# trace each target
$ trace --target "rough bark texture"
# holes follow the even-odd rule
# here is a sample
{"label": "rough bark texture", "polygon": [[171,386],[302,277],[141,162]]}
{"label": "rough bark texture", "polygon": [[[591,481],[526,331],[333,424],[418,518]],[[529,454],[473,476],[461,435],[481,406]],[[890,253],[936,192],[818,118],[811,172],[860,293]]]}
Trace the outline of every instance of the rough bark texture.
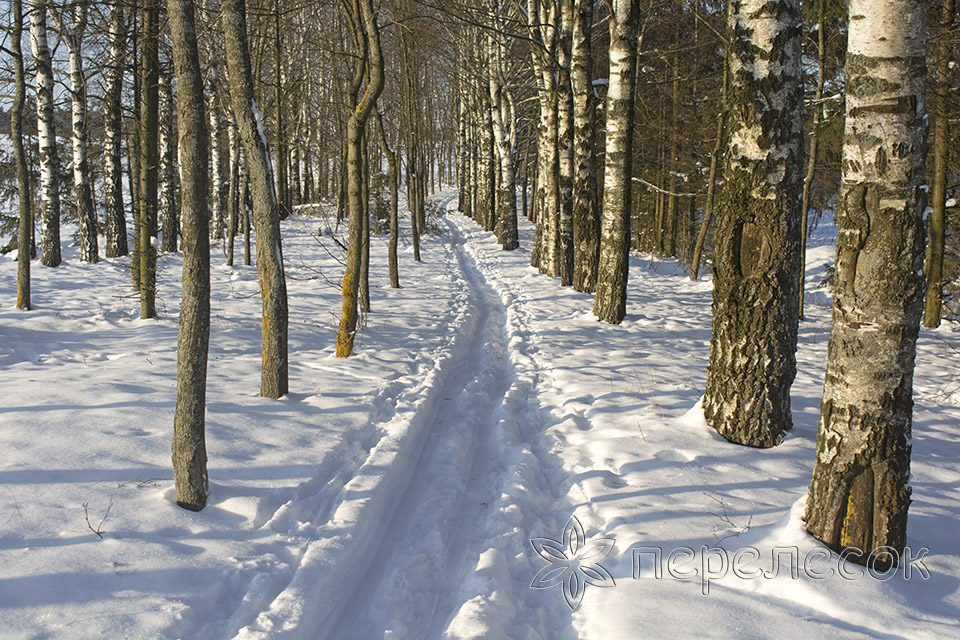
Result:
{"label": "rough bark texture", "polygon": [[633,118],[634,110],[634,90],[637,46],[638,4],[629,0],[615,0],[610,21],[610,77],[606,108],[606,147],[602,222],[598,277],[593,312],[601,321],[617,324],[625,317],[630,238]]}
{"label": "rough bark texture", "polygon": [[23,29],[23,10],[21,0],[13,0],[12,7],[11,51],[13,59],[15,79],[15,93],[10,112],[11,140],[18,181],[19,199],[17,294],[16,307],[20,309],[31,309],[30,265],[33,225],[31,207],[31,188],[23,141],[23,131],[22,122],[26,89],[23,59],[21,48]]}
{"label": "rough bark texture", "polygon": [[591,48],[593,15],[593,2],[589,0],[577,0],[575,10],[572,41],[572,62],[571,77],[574,112],[574,133],[573,243],[574,252],[573,289],[588,293],[595,293],[599,255],[600,215],[597,199],[597,182],[595,153],[596,137],[595,121],[597,101],[592,84],[591,72],[592,58]]}
{"label": "rough bark texture", "polygon": [[110,258],[128,255],[127,231],[122,192],[122,144],[123,134],[122,103],[123,73],[125,61],[125,42],[126,36],[123,6],[118,1],[112,5],[109,29],[109,53],[104,101],[104,165],[105,255]]}
{"label": "rough bark texture", "polygon": [[140,128],[140,229],[139,242],[141,319],[155,317],[157,233],[158,205],[159,147],[159,0],[146,0],[143,6],[143,13],[141,48],[141,66],[142,98]]}
{"label": "rough bark texture", "polygon": [[246,164],[252,188],[253,215],[256,238],[256,259],[262,302],[262,346],[261,396],[278,398],[288,393],[288,354],[287,349],[288,317],[287,294],[283,267],[278,209],[262,116],[254,100],[252,75],[243,0],[222,0],[221,5],[221,23],[223,28],[233,108],[245,152]]}
{"label": "rough bark texture", "polygon": [[560,10],[560,30],[557,45],[558,66],[557,73],[557,101],[558,187],[558,220],[557,225],[558,247],[558,268],[561,286],[571,286],[573,282],[574,258],[573,234],[574,126],[574,110],[571,80],[571,46],[574,17],[574,0],[559,0]]}
{"label": "rough bark texture", "polygon": [[718,222],[714,255],[713,327],[710,360],[703,406],[707,422],[729,441],[755,447],[773,447],[792,426],[789,390],[796,373],[797,306],[800,230],[800,200],[803,170],[802,93],[800,78],[800,21],[798,0],[743,0],[729,3],[727,32],[731,34],[729,112],[730,136],[724,182],[717,207]]}
{"label": "rough bark texture", "polygon": [[382,115],[378,111],[377,120],[382,146],[388,162],[388,176],[390,193],[389,234],[388,256],[390,284],[390,288],[399,288],[398,247],[399,225],[399,187],[398,164],[398,154],[396,150],[390,143],[386,133]]}
{"label": "rough bark texture", "polygon": [[817,459],[810,486],[806,511],[807,530],[833,549],[856,548],[864,553],[854,561],[886,565],[897,558],[887,550],[903,551],[906,539],[913,377],[916,341],[922,308],[925,189],[925,3],[891,0],[880,5],[868,0],[851,0],[848,47],[846,59],[846,117],[838,227],[834,310],[817,445]]}
{"label": "rough bark texture", "polygon": [[925,327],[935,328],[940,325],[942,309],[943,266],[945,237],[947,170],[950,153],[949,126],[950,113],[947,104],[949,98],[951,51],[947,35],[954,27],[956,8],[955,0],[944,0],[940,21],[940,42],[938,46],[936,63],[937,79],[934,85],[936,109],[933,120],[934,156],[934,172],[929,230],[929,240],[924,267],[926,279],[923,323]]}
{"label": "rough bark texture", "polygon": [[207,201],[207,135],[205,121],[203,91],[192,0],[166,0],[173,42],[173,61],[177,76],[178,98],[179,147],[183,171],[181,182],[183,256],[182,293],[178,345],[177,388],[172,456],[177,503],[184,508],[197,511],[204,507],[209,490],[205,441],[205,394],[210,312],[209,239]]}
{"label": "rough bark texture", "polygon": [[36,81],[40,175],[40,204],[41,240],[40,263],[45,266],[58,266],[61,262],[60,225],[59,166],[56,142],[53,87],[54,81],[46,28],[47,3],[43,0],[29,1],[30,17],[31,47],[36,67]]}

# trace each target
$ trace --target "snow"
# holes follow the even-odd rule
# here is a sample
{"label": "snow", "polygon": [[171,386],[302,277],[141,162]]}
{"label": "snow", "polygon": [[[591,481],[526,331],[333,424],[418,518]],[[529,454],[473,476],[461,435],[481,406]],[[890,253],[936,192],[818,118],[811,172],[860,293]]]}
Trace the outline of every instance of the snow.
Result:
{"label": "snow", "polygon": [[[812,465],[832,299],[821,283],[834,259],[833,228],[824,221],[809,244],[806,304],[793,391],[794,429],[780,446],[764,451],[730,445],[705,425],[700,408],[710,340],[710,281],[691,282],[677,262],[633,255],[627,317],[620,327],[596,322],[590,296],[565,289],[528,266],[533,227],[521,219],[521,250],[504,253],[491,236],[454,211],[445,216],[445,234],[423,238],[423,263],[414,263],[408,244],[400,255],[401,290],[387,288],[386,236],[371,244],[372,308],[358,334],[355,358],[333,357],[342,270],[333,241],[311,235],[330,222],[313,209],[282,222],[290,309],[290,394],[279,400],[259,398],[259,297],[255,267],[225,267],[215,247],[206,440],[212,493],[207,509],[193,514],[175,506],[170,463],[181,259],[167,253],[158,257],[158,320],[142,320],[129,286],[129,258],[79,263],[77,246],[65,246],[63,267],[33,269],[33,312],[14,310],[15,253],[0,261],[0,358],[5,394],[0,406],[0,616],[5,638],[54,637],[312,638],[525,638],[739,637],[750,638],[960,637],[960,551],[956,544],[960,473],[960,369],[954,356],[960,337],[954,325],[921,331],[917,358],[909,546],[926,554],[911,576],[819,577],[839,562],[805,533],[800,519]],[[559,539],[572,515],[582,523],[586,544],[611,536],[616,546],[601,563],[617,586],[603,589],[587,584],[579,607],[571,612],[560,588],[531,589],[532,580],[547,564],[530,543],[536,537]],[[664,567],[660,577],[633,558],[644,548],[660,548]],[[736,556],[762,572],[757,579],[733,572]],[[453,191],[437,196],[447,208],[456,207]],[[782,552],[782,566],[774,577],[771,554]],[[794,578],[788,559],[795,548],[799,570]]]}

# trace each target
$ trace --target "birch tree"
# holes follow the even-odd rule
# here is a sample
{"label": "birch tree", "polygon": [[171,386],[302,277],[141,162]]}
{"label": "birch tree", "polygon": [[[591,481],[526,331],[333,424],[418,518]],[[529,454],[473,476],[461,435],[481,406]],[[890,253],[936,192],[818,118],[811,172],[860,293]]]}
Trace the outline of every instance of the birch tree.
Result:
{"label": "birch tree", "polygon": [[620,324],[626,312],[626,291],[629,261],[632,175],[634,96],[639,8],[637,0],[614,0],[609,21],[610,37],[609,60],[610,64],[609,83],[606,105],[606,145],[602,220],[598,276],[593,312],[599,319],[609,323]]}
{"label": "birch tree", "polygon": [[123,5],[118,1],[112,4],[108,30],[109,50],[107,66],[105,72],[104,119],[104,167],[105,255],[110,258],[128,255],[127,232],[122,190],[122,150],[123,130],[122,107],[123,75],[125,60],[126,27]]}
{"label": "birch tree", "polygon": [[177,353],[177,391],[172,448],[172,458],[177,504],[194,512],[204,508],[209,490],[205,441],[205,396],[209,335],[210,302],[209,241],[207,198],[207,135],[204,108],[203,84],[198,51],[193,0],[167,0],[173,47],[173,60],[178,86],[178,122],[180,156],[183,170],[181,181],[183,260],[182,295]]}
{"label": "birch tree", "polygon": [[169,72],[162,72],[159,79],[159,114],[160,206],[159,225],[162,233],[161,252],[177,252],[177,240],[178,232],[176,195],[175,191],[177,170],[174,134],[174,106],[172,89]]}
{"label": "birch tree", "polygon": [[245,154],[245,164],[252,187],[253,214],[256,240],[256,259],[262,303],[262,343],[261,397],[279,398],[288,392],[288,350],[287,346],[288,324],[287,292],[284,274],[277,198],[268,148],[262,120],[263,116],[254,99],[252,73],[243,0],[221,0],[221,22],[224,35],[232,104]]}
{"label": "birch tree", "polygon": [[574,126],[573,135],[574,146],[573,201],[573,289],[588,293],[595,293],[599,253],[600,218],[597,198],[597,169],[595,156],[596,134],[595,122],[597,102],[591,78],[592,50],[593,0],[576,0],[571,43],[571,79],[573,99]]}
{"label": "birch tree", "polygon": [[908,0],[850,0],[846,73],[846,107],[841,194],[839,199],[834,306],[817,443],[817,455],[806,506],[806,528],[813,535],[835,550],[855,549],[848,558],[877,567],[888,567],[904,549],[910,491],[908,486],[915,349],[922,309],[925,190],[926,118],[924,98],[925,75],[925,4]]}
{"label": "birch tree", "polygon": [[87,97],[86,79],[84,75],[82,41],[87,24],[88,10],[88,0],[79,0],[73,4],[63,8],[64,16],[56,12],[51,12],[68,50],[72,123],[73,173],[76,214],[79,226],[78,233],[80,244],[80,260],[88,262],[98,262],[98,242],[96,214],[93,206],[88,153]]}
{"label": "birch tree", "polygon": [[59,174],[59,165],[56,141],[53,86],[54,80],[46,28],[47,0],[30,0],[28,4],[30,15],[31,48],[36,67],[36,85],[40,176],[40,204],[41,240],[40,261],[42,265],[55,267],[61,264]]}
{"label": "birch tree", "polygon": [[730,130],[724,180],[717,208],[718,223],[714,256],[713,325],[709,365],[703,407],[707,422],[729,441],[756,447],[773,447],[792,426],[789,391],[796,371],[800,210],[803,171],[802,96],[800,69],[800,21],[798,0],[743,0],[729,3],[727,16],[730,38],[728,111]]}
{"label": "birch tree", "polygon": [[499,161],[500,183],[500,193],[498,199],[498,227],[500,231],[500,241],[504,250],[514,250],[519,246],[517,224],[515,155],[516,157],[516,119],[514,102],[505,77],[505,53],[503,45],[491,35],[487,37],[489,63],[488,68],[492,127]]}

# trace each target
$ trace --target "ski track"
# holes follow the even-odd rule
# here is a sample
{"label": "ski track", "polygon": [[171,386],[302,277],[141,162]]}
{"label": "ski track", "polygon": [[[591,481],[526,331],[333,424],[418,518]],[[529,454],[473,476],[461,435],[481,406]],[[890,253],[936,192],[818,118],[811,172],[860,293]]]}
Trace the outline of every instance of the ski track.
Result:
{"label": "ski track", "polygon": [[[531,537],[561,531],[570,513],[570,497],[576,495],[545,431],[558,421],[543,407],[537,392],[546,379],[535,359],[522,296],[501,280],[480,246],[486,233],[455,212],[455,196],[441,201],[448,211],[444,261],[450,266],[452,286],[461,288],[452,310],[448,343],[433,350],[434,366],[410,366],[411,372],[386,381],[373,398],[372,424],[348,434],[311,480],[261,506],[254,523],[265,536],[264,555],[253,554],[227,575],[218,605],[234,612],[225,623],[207,629],[186,618],[177,627],[221,637],[254,638],[573,638],[572,614],[557,594],[528,588],[541,563],[530,545]],[[286,558],[277,553],[277,539],[285,539]]]}

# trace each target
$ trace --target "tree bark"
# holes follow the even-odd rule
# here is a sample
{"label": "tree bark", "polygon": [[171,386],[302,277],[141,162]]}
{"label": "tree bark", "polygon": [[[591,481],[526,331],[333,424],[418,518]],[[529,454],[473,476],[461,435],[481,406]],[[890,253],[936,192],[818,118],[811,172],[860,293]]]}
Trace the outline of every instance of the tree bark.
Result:
{"label": "tree bark", "polygon": [[223,236],[223,177],[220,147],[221,120],[216,101],[217,84],[215,71],[209,84],[208,102],[210,145],[210,163],[212,215],[211,222],[211,237],[215,240],[221,240]]}
{"label": "tree bark", "polygon": [[599,255],[600,216],[597,198],[597,184],[595,151],[596,139],[596,128],[595,124],[597,101],[592,82],[592,48],[593,2],[589,0],[576,0],[572,40],[571,77],[574,111],[574,152],[573,231],[574,255],[573,289],[587,293],[595,293]]}
{"label": "tree bark", "polygon": [[819,126],[822,120],[823,113],[822,100],[825,78],[824,0],[818,0],[816,7],[817,13],[818,49],[818,63],[817,84],[814,99],[814,107],[806,170],[803,187],[801,211],[801,230],[800,261],[798,295],[798,318],[803,321],[804,315],[806,249],[808,230],[808,215],[811,191],[816,169],[816,164],[819,142]]}
{"label": "tree bark", "polygon": [[627,282],[629,262],[632,177],[634,97],[637,50],[638,2],[629,0],[614,0],[610,24],[610,76],[606,107],[606,147],[601,237],[598,276],[593,312],[602,321],[619,324],[625,316]]}
{"label": "tree bark", "polygon": [[123,135],[122,98],[126,32],[125,19],[122,4],[117,0],[112,6],[109,28],[109,52],[104,103],[104,188],[106,257],[117,257],[127,255],[128,251],[127,231],[122,190],[122,145]]}
{"label": "tree bark", "polygon": [[940,41],[938,45],[936,62],[937,80],[933,85],[936,107],[933,120],[934,158],[934,175],[932,193],[932,210],[929,222],[929,239],[924,268],[926,279],[923,323],[925,327],[934,328],[940,326],[942,309],[943,264],[944,259],[947,170],[950,157],[949,122],[950,112],[947,105],[950,84],[948,80],[951,61],[951,47],[947,36],[952,30],[955,21],[956,5],[955,0],[944,0],[940,22]]}
{"label": "tree bark", "polygon": [[142,98],[140,128],[140,252],[140,286],[141,318],[155,318],[157,230],[159,147],[159,0],[145,0],[143,7],[141,50],[141,68]]}
{"label": "tree bark", "polygon": [[262,302],[262,345],[261,397],[279,398],[288,392],[288,352],[287,348],[288,318],[287,294],[283,264],[277,199],[261,112],[255,103],[243,0],[221,0],[221,23],[223,28],[233,109],[243,145],[252,188],[253,215],[256,238],[256,259]]}
{"label": "tree bark", "polygon": [[850,0],[846,74],[846,116],[836,258],[835,297],[817,445],[817,457],[806,505],[806,528],[812,535],[837,551],[857,548],[852,560],[883,568],[895,563],[906,542],[907,512],[910,500],[909,477],[913,371],[922,304],[925,191],[926,119],[924,99],[926,3],[898,0],[878,4],[867,0]]}
{"label": "tree bark", "polygon": [[192,0],[167,0],[173,45],[173,61],[177,76],[179,149],[182,169],[181,184],[183,259],[182,292],[177,358],[177,388],[172,455],[177,504],[196,512],[205,506],[209,488],[205,442],[205,395],[210,313],[209,238],[207,200],[207,142],[203,89]]}
{"label": "tree bark", "polygon": [[369,69],[368,83],[362,99],[350,115],[347,133],[347,176],[349,207],[349,235],[346,272],[343,279],[342,296],[342,313],[337,337],[336,352],[337,357],[348,357],[352,353],[358,317],[357,309],[363,235],[363,210],[361,177],[361,148],[363,130],[383,87],[383,62],[377,18],[370,0],[356,0],[354,20],[358,41],[362,43],[366,40],[366,52]]}
{"label": "tree bark", "polygon": [[176,252],[178,229],[177,217],[176,182],[177,169],[175,160],[176,156],[173,135],[175,121],[171,83],[168,73],[161,73],[160,78],[160,142],[160,223],[162,234],[161,252]]}
{"label": "tree bark", "polygon": [[56,13],[52,14],[67,46],[70,74],[70,87],[72,122],[73,168],[74,188],[76,203],[76,216],[79,224],[80,260],[87,262],[98,262],[98,235],[96,214],[93,206],[88,157],[87,95],[83,64],[82,38],[86,28],[88,7],[87,0],[80,0],[70,7],[65,7],[63,11],[72,13],[69,20],[63,20]]}
{"label": "tree bark", "polygon": [[11,8],[12,14],[12,25],[10,46],[14,65],[15,85],[15,93],[10,113],[11,140],[19,190],[18,264],[17,275],[17,291],[16,308],[29,310],[31,306],[31,279],[30,266],[33,229],[30,180],[23,141],[23,113],[26,100],[26,88],[24,68],[21,46],[23,31],[23,9],[21,0],[13,0]]}
{"label": "tree bark", "polygon": [[240,175],[240,157],[239,138],[236,128],[235,119],[231,117],[228,126],[228,136],[230,163],[230,177],[228,189],[227,208],[228,228],[226,242],[226,264],[231,267],[234,263],[234,249],[237,232],[241,201],[241,189],[239,183]]}
{"label": "tree bark", "polygon": [[46,24],[47,4],[46,0],[30,0],[28,4],[30,11],[31,46],[36,68],[36,81],[40,180],[41,264],[56,267],[61,263],[59,174],[59,166],[56,141],[53,86],[54,82],[51,59],[48,44]]}
{"label": "tree bark", "polygon": [[710,358],[703,407],[707,422],[730,442],[757,447],[773,447],[792,426],[790,407],[790,387],[796,374],[797,312],[800,230],[800,201],[803,168],[802,103],[799,0],[745,0],[729,4],[727,19],[731,40],[728,60],[731,85],[729,97],[730,140],[723,186],[720,194],[714,259],[713,326]]}

